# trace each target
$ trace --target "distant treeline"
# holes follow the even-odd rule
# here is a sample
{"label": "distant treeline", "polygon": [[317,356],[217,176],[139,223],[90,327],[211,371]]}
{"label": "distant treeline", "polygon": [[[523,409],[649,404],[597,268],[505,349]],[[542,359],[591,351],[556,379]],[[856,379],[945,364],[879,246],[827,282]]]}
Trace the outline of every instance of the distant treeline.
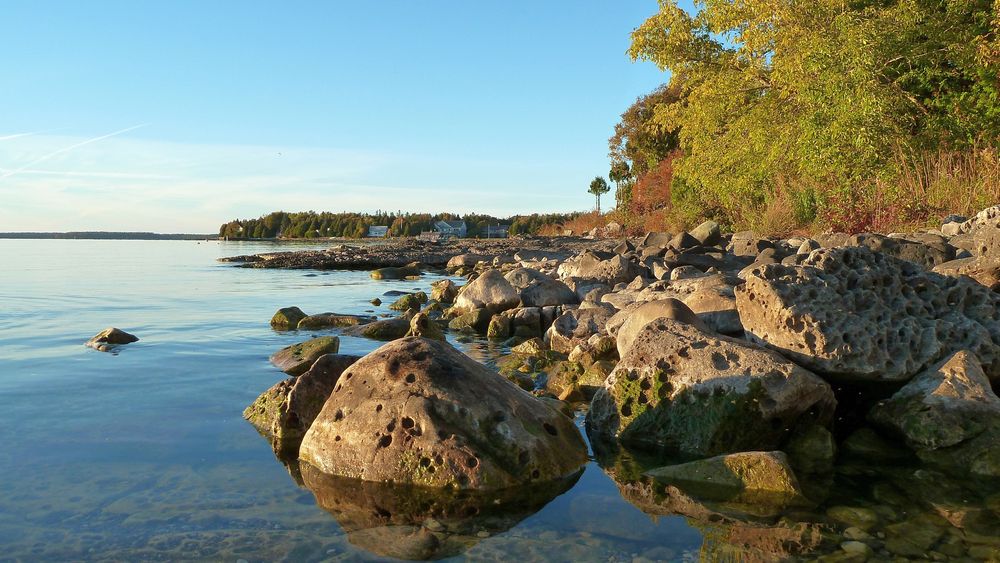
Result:
{"label": "distant treeline", "polygon": [[389,237],[414,236],[426,231],[431,231],[435,222],[465,220],[467,227],[467,237],[486,237],[486,226],[509,225],[509,235],[554,233],[562,223],[577,218],[581,213],[519,215],[506,218],[499,218],[487,215],[471,214],[461,215],[448,213],[426,214],[378,211],[374,214],[360,213],[303,212],[291,213],[277,211],[256,219],[243,219],[227,222],[220,227],[219,236],[233,238],[323,238],[328,237],[361,238],[367,236],[370,226],[387,226]]}
{"label": "distant treeline", "polygon": [[95,232],[16,232],[0,233],[0,238],[7,239],[85,239],[108,240],[205,240],[215,236],[210,234],[164,234],[148,232],[109,232],[97,231]]}

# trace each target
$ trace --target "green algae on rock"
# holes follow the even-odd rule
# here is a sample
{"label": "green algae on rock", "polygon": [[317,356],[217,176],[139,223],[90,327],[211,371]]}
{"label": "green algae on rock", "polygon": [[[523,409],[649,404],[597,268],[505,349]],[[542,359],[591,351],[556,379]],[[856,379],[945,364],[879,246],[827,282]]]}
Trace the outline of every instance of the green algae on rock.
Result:
{"label": "green algae on rock", "polygon": [[400,297],[393,303],[389,305],[390,310],[405,311],[412,309],[419,310],[421,306],[428,301],[428,297],[425,292],[421,291],[413,293],[407,294]]}
{"label": "green algae on rock", "polygon": [[339,338],[335,336],[323,336],[286,347],[273,354],[270,358],[271,363],[289,375],[297,376],[307,371],[320,356],[327,354],[336,354],[339,350]]}
{"label": "green algae on rock", "polygon": [[300,321],[307,316],[300,308],[294,306],[282,308],[275,312],[270,321],[270,326],[276,330],[292,330],[297,328]]}

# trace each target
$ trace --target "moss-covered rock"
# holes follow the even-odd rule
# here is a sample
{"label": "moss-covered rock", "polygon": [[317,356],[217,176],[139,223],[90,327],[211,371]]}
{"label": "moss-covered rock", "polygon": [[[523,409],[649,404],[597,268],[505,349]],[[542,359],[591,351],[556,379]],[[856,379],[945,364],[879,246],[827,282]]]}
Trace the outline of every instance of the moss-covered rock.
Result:
{"label": "moss-covered rock", "polygon": [[407,294],[400,297],[388,307],[392,310],[401,311],[406,311],[412,309],[419,310],[421,306],[428,301],[428,296],[423,291]]}
{"label": "moss-covered rock", "polygon": [[415,315],[410,321],[410,327],[406,337],[422,337],[442,341],[446,340],[444,333],[440,326],[425,313],[422,312]]}
{"label": "moss-covered rock", "polygon": [[798,472],[815,474],[831,472],[836,456],[836,445],[835,440],[831,432],[823,426],[818,424],[811,424],[797,427],[784,446],[784,450],[788,455],[791,464]]}
{"label": "moss-covered rock", "polygon": [[561,479],[577,471],[587,459],[586,446],[571,420],[447,344],[423,338],[406,338],[385,345],[358,361],[343,375],[302,442],[299,458],[325,473],[369,481],[403,483],[433,487],[493,490]]}
{"label": "moss-covered rock", "polygon": [[304,317],[298,322],[297,328],[300,330],[318,330],[330,328],[339,328],[364,324],[374,321],[374,317],[333,313],[328,312]]}
{"label": "moss-covered rock", "polygon": [[483,334],[487,331],[492,316],[490,312],[484,309],[477,309],[472,311],[466,312],[452,319],[448,325],[451,330],[462,332],[469,332]]}
{"label": "moss-covered rock", "polygon": [[307,316],[299,307],[287,307],[277,310],[270,320],[270,326],[276,330],[292,330],[296,328],[301,320]]}
{"label": "moss-covered rock", "polygon": [[510,319],[502,314],[498,314],[492,316],[487,329],[487,338],[491,340],[504,340],[510,337]]}
{"label": "moss-covered rock", "polygon": [[775,506],[791,506],[808,504],[785,454],[779,451],[769,452],[743,452],[714,457],[682,464],[663,467],[648,471],[647,475],[660,482],[675,486],[697,498],[705,500],[724,501],[743,504],[759,504]]}
{"label": "moss-covered rock", "polygon": [[400,280],[409,278],[418,277],[423,273],[419,263],[414,262],[402,267],[387,267],[374,270],[369,274],[371,278],[377,280]]}
{"label": "moss-covered rock", "polygon": [[431,298],[442,303],[450,304],[453,303],[459,292],[459,288],[450,278],[432,283],[432,289]]}
{"label": "moss-covered rock", "polygon": [[368,324],[350,327],[344,330],[342,334],[350,336],[369,338],[374,340],[387,341],[398,339],[406,335],[410,329],[410,317],[404,316],[402,317],[379,320]]}
{"label": "moss-covered rock", "polygon": [[743,341],[708,333],[676,320],[658,319],[645,326],[593,400],[588,416],[588,431],[611,436],[640,448],[663,449],[691,455],[707,456],[730,452],[776,449],[800,423],[829,423],[836,403],[830,386],[820,378],[774,353]]}
{"label": "moss-covered rock", "polygon": [[545,351],[543,342],[542,342],[541,338],[535,337],[515,346],[511,350],[512,353],[517,354],[533,356],[540,355]]}
{"label": "moss-covered rock", "polygon": [[336,354],[339,350],[339,338],[335,336],[324,336],[283,348],[270,357],[271,363],[289,375],[299,375],[307,371],[320,356],[327,354]]}

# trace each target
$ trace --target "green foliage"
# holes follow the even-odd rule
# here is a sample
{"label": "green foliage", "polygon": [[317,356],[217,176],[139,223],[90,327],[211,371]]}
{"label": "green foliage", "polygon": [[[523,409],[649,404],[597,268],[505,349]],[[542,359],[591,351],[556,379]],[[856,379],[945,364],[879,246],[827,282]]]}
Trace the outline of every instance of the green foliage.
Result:
{"label": "green foliage", "polygon": [[[889,181],[900,173],[894,155],[946,147],[960,150],[977,142],[995,146],[1000,142],[1000,83],[998,79],[997,21],[1000,2],[989,0],[819,0],[801,3],[784,0],[701,0],[691,15],[671,0],[660,0],[660,10],[633,32],[630,55],[671,71],[674,96],[655,103],[651,118],[647,106],[635,113],[640,124],[631,130],[677,132],[683,155],[676,164],[676,174],[684,178],[684,189],[672,191],[674,200],[719,208],[736,224],[749,224],[777,195],[778,185],[815,185],[789,193],[796,217],[813,218],[827,202],[858,199],[851,194],[868,183]],[[624,149],[612,154],[612,161],[623,160]],[[693,199],[686,189],[698,192]]]}
{"label": "green foliage", "polygon": [[600,176],[596,176],[591,182],[589,186],[588,193],[595,195],[597,202],[597,212],[600,213],[600,196],[611,190],[604,178]]}
{"label": "green foliage", "polygon": [[450,213],[432,214],[395,213],[378,211],[374,214],[317,212],[313,211],[294,213],[279,211],[254,219],[239,219],[224,224],[220,227],[219,236],[233,238],[365,238],[371,226],[389,226],[388,237],[415,236],[423,232],[433,230],[434,223],[440,220],[465,220],[468,236],[474,238],[486,235],[486,226],[502,224],[510,226],[509,235],[536,234],[545,227],[561,224],[576,218],[581,213],[519,215],[507,218],[499,218],[487,215],[469,214],[462,216]]}

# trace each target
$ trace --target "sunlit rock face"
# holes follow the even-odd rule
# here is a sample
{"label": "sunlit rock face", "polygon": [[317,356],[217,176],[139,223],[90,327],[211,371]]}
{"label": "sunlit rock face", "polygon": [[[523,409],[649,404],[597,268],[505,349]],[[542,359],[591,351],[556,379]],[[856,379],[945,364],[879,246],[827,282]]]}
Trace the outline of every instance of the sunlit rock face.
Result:
{"label": "sunlit rock face", "polygon": [[382,346],[347,369],[303,440],[299,458],[328,474],[369,481],[462,489],[500,489],[560,479],[576,471],[587,459],[585,443],[571,419],[443,342],[416,337],[408,337]]}
{"label": "sunlit rock face", "polygon": [[871,251],[864,246],[814,250],[799,267],[773,264],[754,270],[735,292],[740,316],[748,335],[803,366],[834,379],[848,381],[905,382],[921,370],[959,350],[969,350],[979,358],[988,377],[1000,377],[1000,295],[971,280],[945,276],[925,271],[918,265]]}
{"label": "sunlit rock face", "polygon": [[412,560],[431,560],[459,555],[486,538],[506,531],[541,509],[553,499],[571,488],[580,476],[580,472],[552,481],[486,493],[468,490],[438,489],[408,485],[376,483],[328,475],[308,464],[302,464],[300,469],[304,484],[314,495],[319,506],[333,515],[353,545],[381,556]]}

